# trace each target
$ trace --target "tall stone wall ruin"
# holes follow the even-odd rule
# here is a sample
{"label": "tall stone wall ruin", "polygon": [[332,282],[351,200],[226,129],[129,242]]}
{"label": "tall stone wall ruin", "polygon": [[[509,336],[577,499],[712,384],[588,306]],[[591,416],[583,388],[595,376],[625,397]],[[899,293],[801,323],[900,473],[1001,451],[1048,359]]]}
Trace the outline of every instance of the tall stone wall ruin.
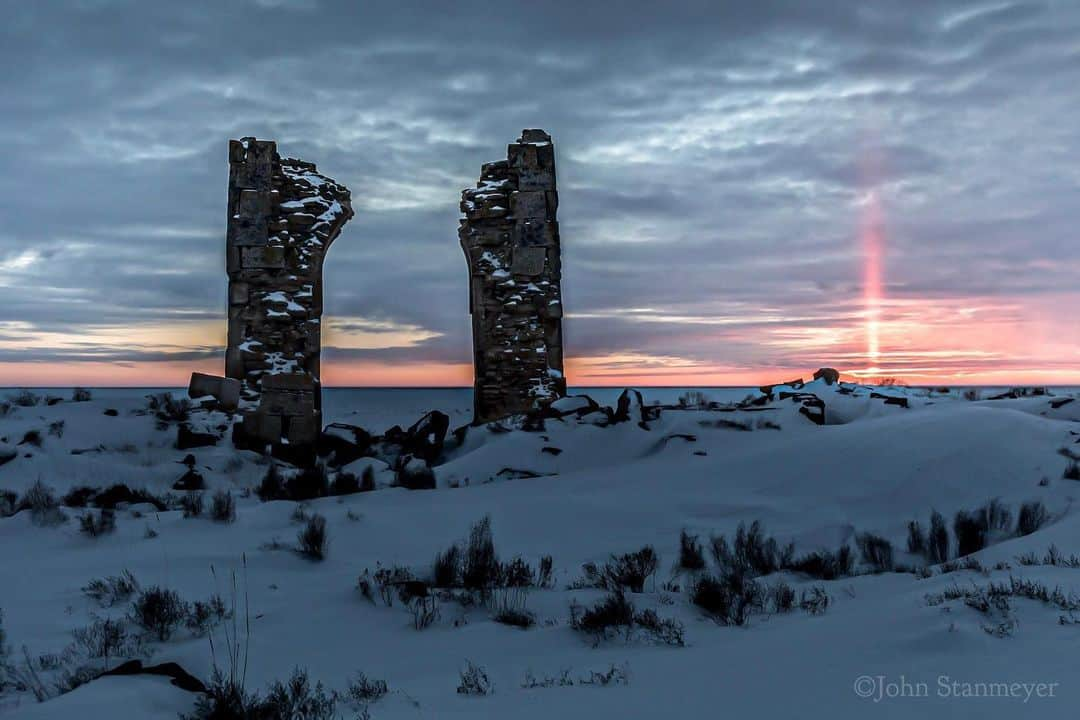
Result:
{"label": "tall stone wall ruin", "polygon": [[226,355],[226,376],[240,382],[239,403],[240,421],[234,428],[234,439],[239,446],[262,450],[269,445],[285,454],[302,455],[313,451],[321,429],[320,351],[323,302],[322,273],[325,254],[353,214],[349,189],[318,172],[314,164],[277,155],[275,142],[247,138],[230,141],[227,239],[228,309],[228,343]]}
{"label": "tall stone wall ruin", "polygon": [[459,238],[468,263],[474,351],[474,422],[482,422],[528,410],[567,394],[563,367],[561,276],[561,249],[556,213],[558,204],[554,148],[550,135],[539,129],[525,129],[517,142],[508,145],[507,159],[484,164],[478,185],[462,192]]}

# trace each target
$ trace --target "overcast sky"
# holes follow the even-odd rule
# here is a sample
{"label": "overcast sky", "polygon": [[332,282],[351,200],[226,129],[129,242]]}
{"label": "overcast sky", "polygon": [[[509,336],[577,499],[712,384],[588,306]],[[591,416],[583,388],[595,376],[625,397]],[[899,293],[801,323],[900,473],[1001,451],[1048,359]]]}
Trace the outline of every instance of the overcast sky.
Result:
{"label": "overcast sky", "polygon": [[220,371],[225,311],[224,236],[228,139],[249,135],[277,140],[280,152],[308,160],[352,190],[355,215],[327,258],[324,375],[329,384],[466,384],[471,379],[466,264],[456,236],[460,191],[527,126],[551,132],[558,155],[567,350],[571,383],[734,384],[778,380],[825,365],[919,381],[1080,382],[1080,2],[969,2],[958,0],[687,2],[397,2],[326,0],[231,0],[197,1],[40,0],[5,4],[0,49],[0,384],[184,384],[192,367]]}

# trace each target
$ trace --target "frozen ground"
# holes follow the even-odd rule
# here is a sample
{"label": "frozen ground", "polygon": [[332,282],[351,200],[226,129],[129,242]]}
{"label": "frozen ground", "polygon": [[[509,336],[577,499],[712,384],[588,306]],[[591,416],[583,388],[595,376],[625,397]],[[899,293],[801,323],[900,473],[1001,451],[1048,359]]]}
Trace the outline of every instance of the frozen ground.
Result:
{"label": "frozen ground", "polygon": [[[373,718],[839,717],[1051,717],[1073,712],[1080,702],[1080,671],[1073,659],[1080,644],[1079,563],[1025,565],[1020,556],[1080,553],[1079,483],[1066,478],[1070,452],[1080,456],[1080,392],[1064,388],[1045,396],[992,400],[900,388],[838,390],[815,382],[801,389],[824,401],[827,424],[819,427],[798,411],[802,403],[778,399],[752,409],[667,409],[645,429],[633,421],[601,428],[592,417],[548,420],[542,433],[472,428],[459,446],[451,442],[435,470],[439,488],[427,492],[394,488],[310,501],[305,511],[327,517],[330,553],[320,563],[291,552],[299,528],[291,501],[260,502],[252,492],[269,468],[264,457],[222,446],[192,450],[210,492],[226,488],[237,498],[238,518],[227,525],[144,504],[118,510],[115,532],[92,539],[79,531],[80,509],[65,509],[66,523],[37,525],[28,510],[0,519],[0,605],[12,665],[25,664],[23,646],[50,690],[59,672],[38,658],[61,653],[94,618],[125,618],[129,602],[103,609],[79,590],[91,580],[130,571],[142,585],[171,587],[191,601],[219,592],[228,600],[234,571],[251,620],[247,687],[260,690],[300,666],[328,687],[343,691],[359,671],[388,682],[391,693],[367,708]],[[54,405],[14,406],[0,420],[0,456],[16,455],[0,467],[0,488],[21,495],[39,479],[61,496],[76,486],[123,484],[163,495],[185,471],[172,427],[160,431],[144,409],[148,390],[97,390],[89,402],[69,403],[70,391],[43,391],[66,399]],[[681,530],[708,540],[756,520],[798,555],[848,545],[855,551],[855,574],[828,581],[787,569],[757,579],[764,587],[785,581],[799,594],[820,586],[830,598],[825,613],[755,611],[743,627],[718,623],[689,600],[696,576],[676,570]],[[555,587],[530,590],[526,604],[538,623],[526,631],[494,622],[490,608],[443,600],[435,624],[418,631],[409,610],[366,600],[356,586],[363,571],[399,564],[426,578],[437,553],[466,538],[470,527],[489,515],[501,558],[553,556]],[[600,589],[570,589],[587,561],[598,563],[651,544],[660,556],[659,570],[640,593],[627,593],[636,606],[684,623],[685,647],[663,645],[641,632],[598,640],[570,628],[570,604],[593,605],[607,595]],[[191,709],[196,697],[158,676],[104,677],[41,703],[10,683],[0,696],[0,716],[17,718],[172,718]],[[431,408],[448,413],[455,428],[469,419],[470,394],[463,390],[327,390],[325,420],[353,423],[378,433],[395,423],[407,426]],[[994,497],[1012,512],[1009,526],[990,531],[987,547],[970,556],[983,570],[936,565],[906,551],[909,520],[926,527],[934,509],[947,520],[951,558],[956,556],[954,514],[983,506]],[[181,628],[167,643],[148,639],[139,656],[148,664],[175,662],[201,680],[211,675],[210,641]],[[868,531],[888,539],[904,572],[873,573],[857,549],[857,535]],[[1049,602],[1017,596],[987,600],[977,589],[1011,580],[1035,580],[1063,593]],[[614,667],[626,672],[627,682],[522,688],[526,676],[579,679]],[[482,698],[456,693],[466,660],[486,668],[495,692]],[[1014,530],[1021,503],[1042,501],[1049,517],[1038,531],[1018,538]],[[742,400],[751,389],[705,390],[718,404]],[[645,401],[674,403],[681,389],[645,389]],[[601,405],[614,405],[618,390],[588,391]],[[225,624],[213,632],[220,664]],[[19,441],[36,429],[41,445]],[[953,591],[967,598],[934,598]],[[355,713],[341,702],[342,718]]]}

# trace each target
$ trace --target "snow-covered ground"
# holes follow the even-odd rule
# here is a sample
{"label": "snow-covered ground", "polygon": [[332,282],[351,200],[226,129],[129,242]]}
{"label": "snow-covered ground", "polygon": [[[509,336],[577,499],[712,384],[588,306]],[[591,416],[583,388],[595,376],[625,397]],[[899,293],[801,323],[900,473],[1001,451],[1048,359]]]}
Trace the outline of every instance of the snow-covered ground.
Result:
{"label": "snow-covered ground", "polygon": [[[1080,592],[1080,566],[1020,563],[1020,556],[1080,553],[1079,483],[1066,477],[1070,453],[1080,456],[1080,391],[1061,387],[1046,395],[990,400],[917,389],[832,386],[816,381],[790,391],[815,394],[825,405],[825,426],[801,414],[802,398],[783,398],[737,409],[726,405],[760,393],[752,389],[703,389],[714,409],[665,409],[656,420],[607,425],[598,414],[547,420],[543,431],[479,427],[448,443],[436,467],[437,490],[386,489],[309,501],[305,512],[327,518],[330,552],[315,563],[290,550],[302,525],[293,518],[297,502],[259,500],[252,491],[268,471],[268,459],[228,445],[183,451],[173,448],[177,428],[160,429],[145,409],[147,390],[95,390],[90,402],[69,402],[70,391],[42,391],[65,399],[53,405],[13,406],[0,420],[0,461],[0,489],[23,495],[38,479],[62,496],[76,486],[104,487],[118,483],[164,495],[187,469],[181,462],[190,451],[211,492],[227,488],[237,499],[237,521],[224,524],[141,503],[117,511],[115,532],[92,538],[79,531],[80,509],[65,509],[66,523],[36,525],[29,510],[0,519],[0,606],[12,666],[25,665],[23,646],[47,687],[57,678],[38,656],[63,653],[75,631],[102,617],[125,619],[130,602],[104,609],[80,590],[92,580],[130,571],[144,588],[160,584],[196,601],[218,592],[231,602],[231,574],[240,587],[240,625],[250,621],[247,687],[260,690],[300,666],[326,687],[343,691],[359,672],[388,682],[391,693],[367,708],[373,718],[447,718],[960,717],[1005,718],[1065,715],[1080,705],[1080,627],[1068,607]],[[857,573],[829,581],[786,569],[758,579],[765,586],[784,580],[799,594],[821,586],[830,598],[825,613],[755,611],[745,626],[718,624],[689,600],[695,575],[675,570],[682,530],[708,541],[754,521],[798,555],[850,545]],[[366,600],[356,585],[363,571],[399,565],[426,579],[437,553],[466,538],[472,524],[489,516],[501,559],[553,557],[555,587],[530,590],[526,604],[538,623],[527,631],[494,622],[490,608],[443,600],[435,624],[417,631],[411,611]],[[685,647],[667,646],[640,633],[597,641],[570,627],[570,604],[593,605],[608,594],[599,588],[567,589],[582,576],[582,566],[647,546],[656,548],[661,565],[642,593],[627,593],[635,605],[684,624]],[[196,697],[159,676],[104,677],[41,703],[10,683],[0,696],[0,717],[172,718],[191,709]],[[453,429],[468,422],[472,405],[468,390],[329,390],[324,392],[325,421],[352,423],[379,434],[394,423],[406,427],[430,409],[447,412]],[[1009,528],[990,532],[990,545],[971,556],[984,570],[934,566],[906,550],[909,520],[927,528],[932,510],[944,515],[955,558],[954,515],[981,507],[995,497],[1012,512]],[[204,681],[213,668],[210,641],[183,628],[166,642],[147,640],[141,658],[148,664],[174,662]],[[980,612],[977,589],[1012,578],[1038,581],[1063,592],[1063,604],[1013,596]],[[890,540],[902,572],[873,573],[861,560],[856,535],[870,532]],[[456,692],[466,660],[485,668],[495,692],[477,697]],[[1041,500],[1050,515],[1040,530],[1019,538],[1013,530],[1021,504]],[[575,682],[615,666],[628,680],[604,685]],[[684,389],[644,389],[645,401],[673,405]],[[522,688],[527,677],[559,679],[565,672],[574,685]],[[619,390],[590,390],[600,405],[615,405]],[[219,665],[227,623],[213,632]]]}

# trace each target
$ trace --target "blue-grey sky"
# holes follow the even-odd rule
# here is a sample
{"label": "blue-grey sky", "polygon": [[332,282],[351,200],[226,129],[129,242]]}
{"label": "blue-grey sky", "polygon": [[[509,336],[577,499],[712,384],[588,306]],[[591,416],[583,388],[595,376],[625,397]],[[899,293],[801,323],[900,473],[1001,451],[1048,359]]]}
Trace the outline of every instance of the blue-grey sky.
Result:
{"label": "blue-grey sky", "polygon": [[460,191],[526,127],[543,127],[555,137],[558,154],[567,344],[572,382],[757,382],[824,364],[912,380],[1080,381],[1080,2],[988,0],[684,2],[402,2],[323,0],[228,0],[176,2],[114,0],[7,2],[0,37],[0,384],[47,382],[183,382],[190,367],[219,365],[225,302],[224,241],[228,138],[252,135],[277,140],[281,153],[309,160],[352,189],[356,213],[327,259],[325,371],[329,383],[467,383],[470,352],[465,263],[456,236]]}

